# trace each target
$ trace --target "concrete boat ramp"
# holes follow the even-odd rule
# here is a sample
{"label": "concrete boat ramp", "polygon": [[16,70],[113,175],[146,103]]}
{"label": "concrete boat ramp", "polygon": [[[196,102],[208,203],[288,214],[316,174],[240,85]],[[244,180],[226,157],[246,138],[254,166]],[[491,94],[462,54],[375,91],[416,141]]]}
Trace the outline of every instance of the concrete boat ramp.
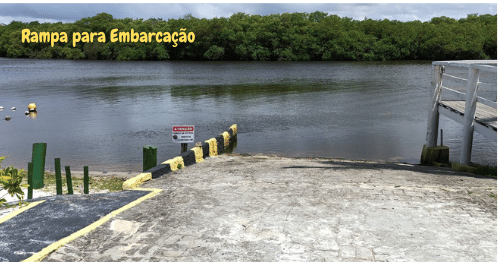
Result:
{"label": "concrete boat ramp", "polygon": [[159,193],[116,215],[90,232],[79,237],[46,256],[42,261],[455,261],[497,261],[497,179],[481,177],[444,168],[428,167],[401,164],[322,159],[299,159],[263,156],[220,155],[147,182],[140,187],[162,189]]}

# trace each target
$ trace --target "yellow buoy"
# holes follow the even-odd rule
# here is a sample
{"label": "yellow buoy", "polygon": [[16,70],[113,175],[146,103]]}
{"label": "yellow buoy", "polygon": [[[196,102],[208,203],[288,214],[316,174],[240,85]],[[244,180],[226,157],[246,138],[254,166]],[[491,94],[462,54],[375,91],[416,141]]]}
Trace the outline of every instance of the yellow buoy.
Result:
{"label": "yellow buoy", "polygon": [[28,106],[29,111],[31,112],[32,111],[36,111],[36,104],[34,103],[30,103]]}

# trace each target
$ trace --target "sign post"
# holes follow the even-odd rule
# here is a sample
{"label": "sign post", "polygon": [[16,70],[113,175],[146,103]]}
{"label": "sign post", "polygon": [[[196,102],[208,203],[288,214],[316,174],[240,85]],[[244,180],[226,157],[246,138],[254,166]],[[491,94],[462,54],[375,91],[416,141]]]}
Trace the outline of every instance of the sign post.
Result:
{"label": "sign post", "polygon": [[173,143],[181,143],[181,154],[187,151],[187,143],[193,143],[194,141],[194,126],[173,126],[172,131],[172,139]]}

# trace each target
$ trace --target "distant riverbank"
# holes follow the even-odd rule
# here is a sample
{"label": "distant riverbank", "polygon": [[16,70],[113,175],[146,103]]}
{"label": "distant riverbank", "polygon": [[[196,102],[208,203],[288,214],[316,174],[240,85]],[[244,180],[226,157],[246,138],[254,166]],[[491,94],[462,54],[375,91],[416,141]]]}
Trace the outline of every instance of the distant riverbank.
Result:
{"label": "distant riverbank", "polygon": [[348,17],[341,17],[317,11],[313,13],[285,13],[262,16],[237,13],[227,18],[199,19],[190,15],[180,19],[122,19],[114,19],[111,14],[103,13],[71,23],[40,23],[36,21],[25,23],[14,21],[7,25],[0,25],[0,57],[21,58],[88,60],[141,60],[156,61],[179,60],[202,61],[210,60],[229,61],[377,61],[400,60],[452,60],[497,59],[497,16],[471,14],[466,18],[458,20],[442,16],[433,18],[429,22],[413,21],[407,22],[365,19],[361,22]]}

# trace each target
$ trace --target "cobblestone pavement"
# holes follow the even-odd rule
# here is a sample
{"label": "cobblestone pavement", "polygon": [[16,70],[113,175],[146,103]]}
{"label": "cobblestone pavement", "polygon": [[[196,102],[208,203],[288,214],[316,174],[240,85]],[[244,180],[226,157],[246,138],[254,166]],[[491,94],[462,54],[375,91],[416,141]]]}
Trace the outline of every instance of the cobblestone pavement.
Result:
{"label": "cobblestone pavement", "polygon": [[90,233],[70,243],[48,256],[44,261],[430,261],[497,261],[497,179],[476,177],[466,173],[456,172],[449,169],[398,164],[317,159],[296,159],[260,156],[224,156],[212,158],[146,183],[142,188],[162,188],[160,194],[120,214]]}

